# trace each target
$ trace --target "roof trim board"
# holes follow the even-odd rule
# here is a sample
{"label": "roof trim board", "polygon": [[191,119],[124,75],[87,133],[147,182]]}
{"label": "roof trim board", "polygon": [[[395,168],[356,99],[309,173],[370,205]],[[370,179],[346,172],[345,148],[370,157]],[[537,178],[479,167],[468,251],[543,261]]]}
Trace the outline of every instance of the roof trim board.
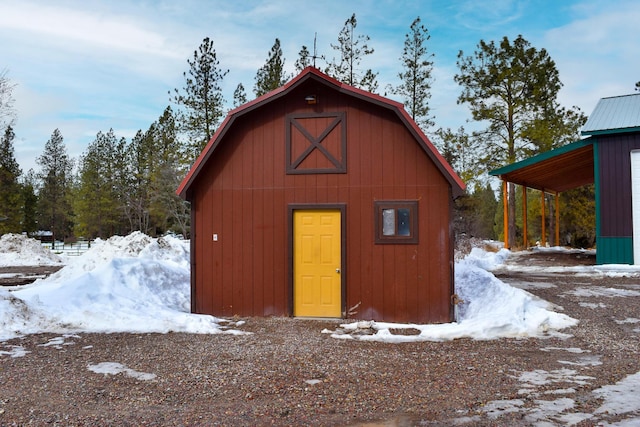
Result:
{"label": "roof trim board", "polygon": [[626,133],[631,133],[640,132],[640,126],[636,127],[633,127],[613,129],[596,130],[588,131],[582,131],[581,134],[584,135],[594,136],[601,135],[606,135]]}

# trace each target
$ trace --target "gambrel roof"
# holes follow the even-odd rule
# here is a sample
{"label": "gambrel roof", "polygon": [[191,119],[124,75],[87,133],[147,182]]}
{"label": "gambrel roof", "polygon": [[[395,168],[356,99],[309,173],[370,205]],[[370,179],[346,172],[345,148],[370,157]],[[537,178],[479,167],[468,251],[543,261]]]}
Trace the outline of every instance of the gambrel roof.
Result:
{"label": "gambrel roof", "polygon": [[240,117],[288,94],[303,83],[310,79],[319,82],[340,92],[393,111],[414,137],[425,153],[430,158],[452,187],[452,194],[456,197],[462,194],[466,187],[464,183],[406,111],[402,104],[376,94],[350,86],[335,79],[310,66],[304,69],[300,74],[283,86],[268,93],[235,109],[230,111],[216,132],[206,146],[178,188],[176,193],[186,200],[191,185],[216,149],[235,120]]}

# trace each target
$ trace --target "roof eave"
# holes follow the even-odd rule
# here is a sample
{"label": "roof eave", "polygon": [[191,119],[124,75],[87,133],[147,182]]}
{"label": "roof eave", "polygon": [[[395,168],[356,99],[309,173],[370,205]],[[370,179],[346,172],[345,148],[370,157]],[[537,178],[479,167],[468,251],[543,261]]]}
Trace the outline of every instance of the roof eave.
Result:
{"label": "roof eave", "polygon": [[626,133],[640,132],[640,127],[626,127],[628,128],[605,129],[601,130],[583,131],[581,133],[582,135],[591,136],[608,135]]}

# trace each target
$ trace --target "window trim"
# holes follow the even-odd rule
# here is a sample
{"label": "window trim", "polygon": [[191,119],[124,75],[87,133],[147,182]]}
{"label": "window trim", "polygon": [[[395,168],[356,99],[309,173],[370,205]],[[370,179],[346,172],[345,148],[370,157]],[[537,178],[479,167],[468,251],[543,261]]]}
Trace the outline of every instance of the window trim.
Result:
{"label": "window trim", "polygon": [[[382,201],[374,201],[374,244],[419,244],[418,215],[418,200],[398,200],[396,201],[384,200]],[[383,221],[382,219],[383,211],[387,209],[392,209],[395,211],[396,225],[395,223],[396,233],[398,226],[397,221],[398,215],[397,213],[398,209],[409,209],[410,221],[409,225],[411,233],[407,236],[395,235],[383,235]]]}

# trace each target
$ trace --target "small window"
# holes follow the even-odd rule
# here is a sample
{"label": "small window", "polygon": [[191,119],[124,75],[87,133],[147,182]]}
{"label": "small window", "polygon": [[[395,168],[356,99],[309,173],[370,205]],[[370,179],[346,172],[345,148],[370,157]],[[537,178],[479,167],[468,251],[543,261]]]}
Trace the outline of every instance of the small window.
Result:
{"label": "small window", "polygon": [[418,201],[374,201],[375,228],[375,243],[380,244],[418,244],[418,222],[417,218],[418,210]]}

